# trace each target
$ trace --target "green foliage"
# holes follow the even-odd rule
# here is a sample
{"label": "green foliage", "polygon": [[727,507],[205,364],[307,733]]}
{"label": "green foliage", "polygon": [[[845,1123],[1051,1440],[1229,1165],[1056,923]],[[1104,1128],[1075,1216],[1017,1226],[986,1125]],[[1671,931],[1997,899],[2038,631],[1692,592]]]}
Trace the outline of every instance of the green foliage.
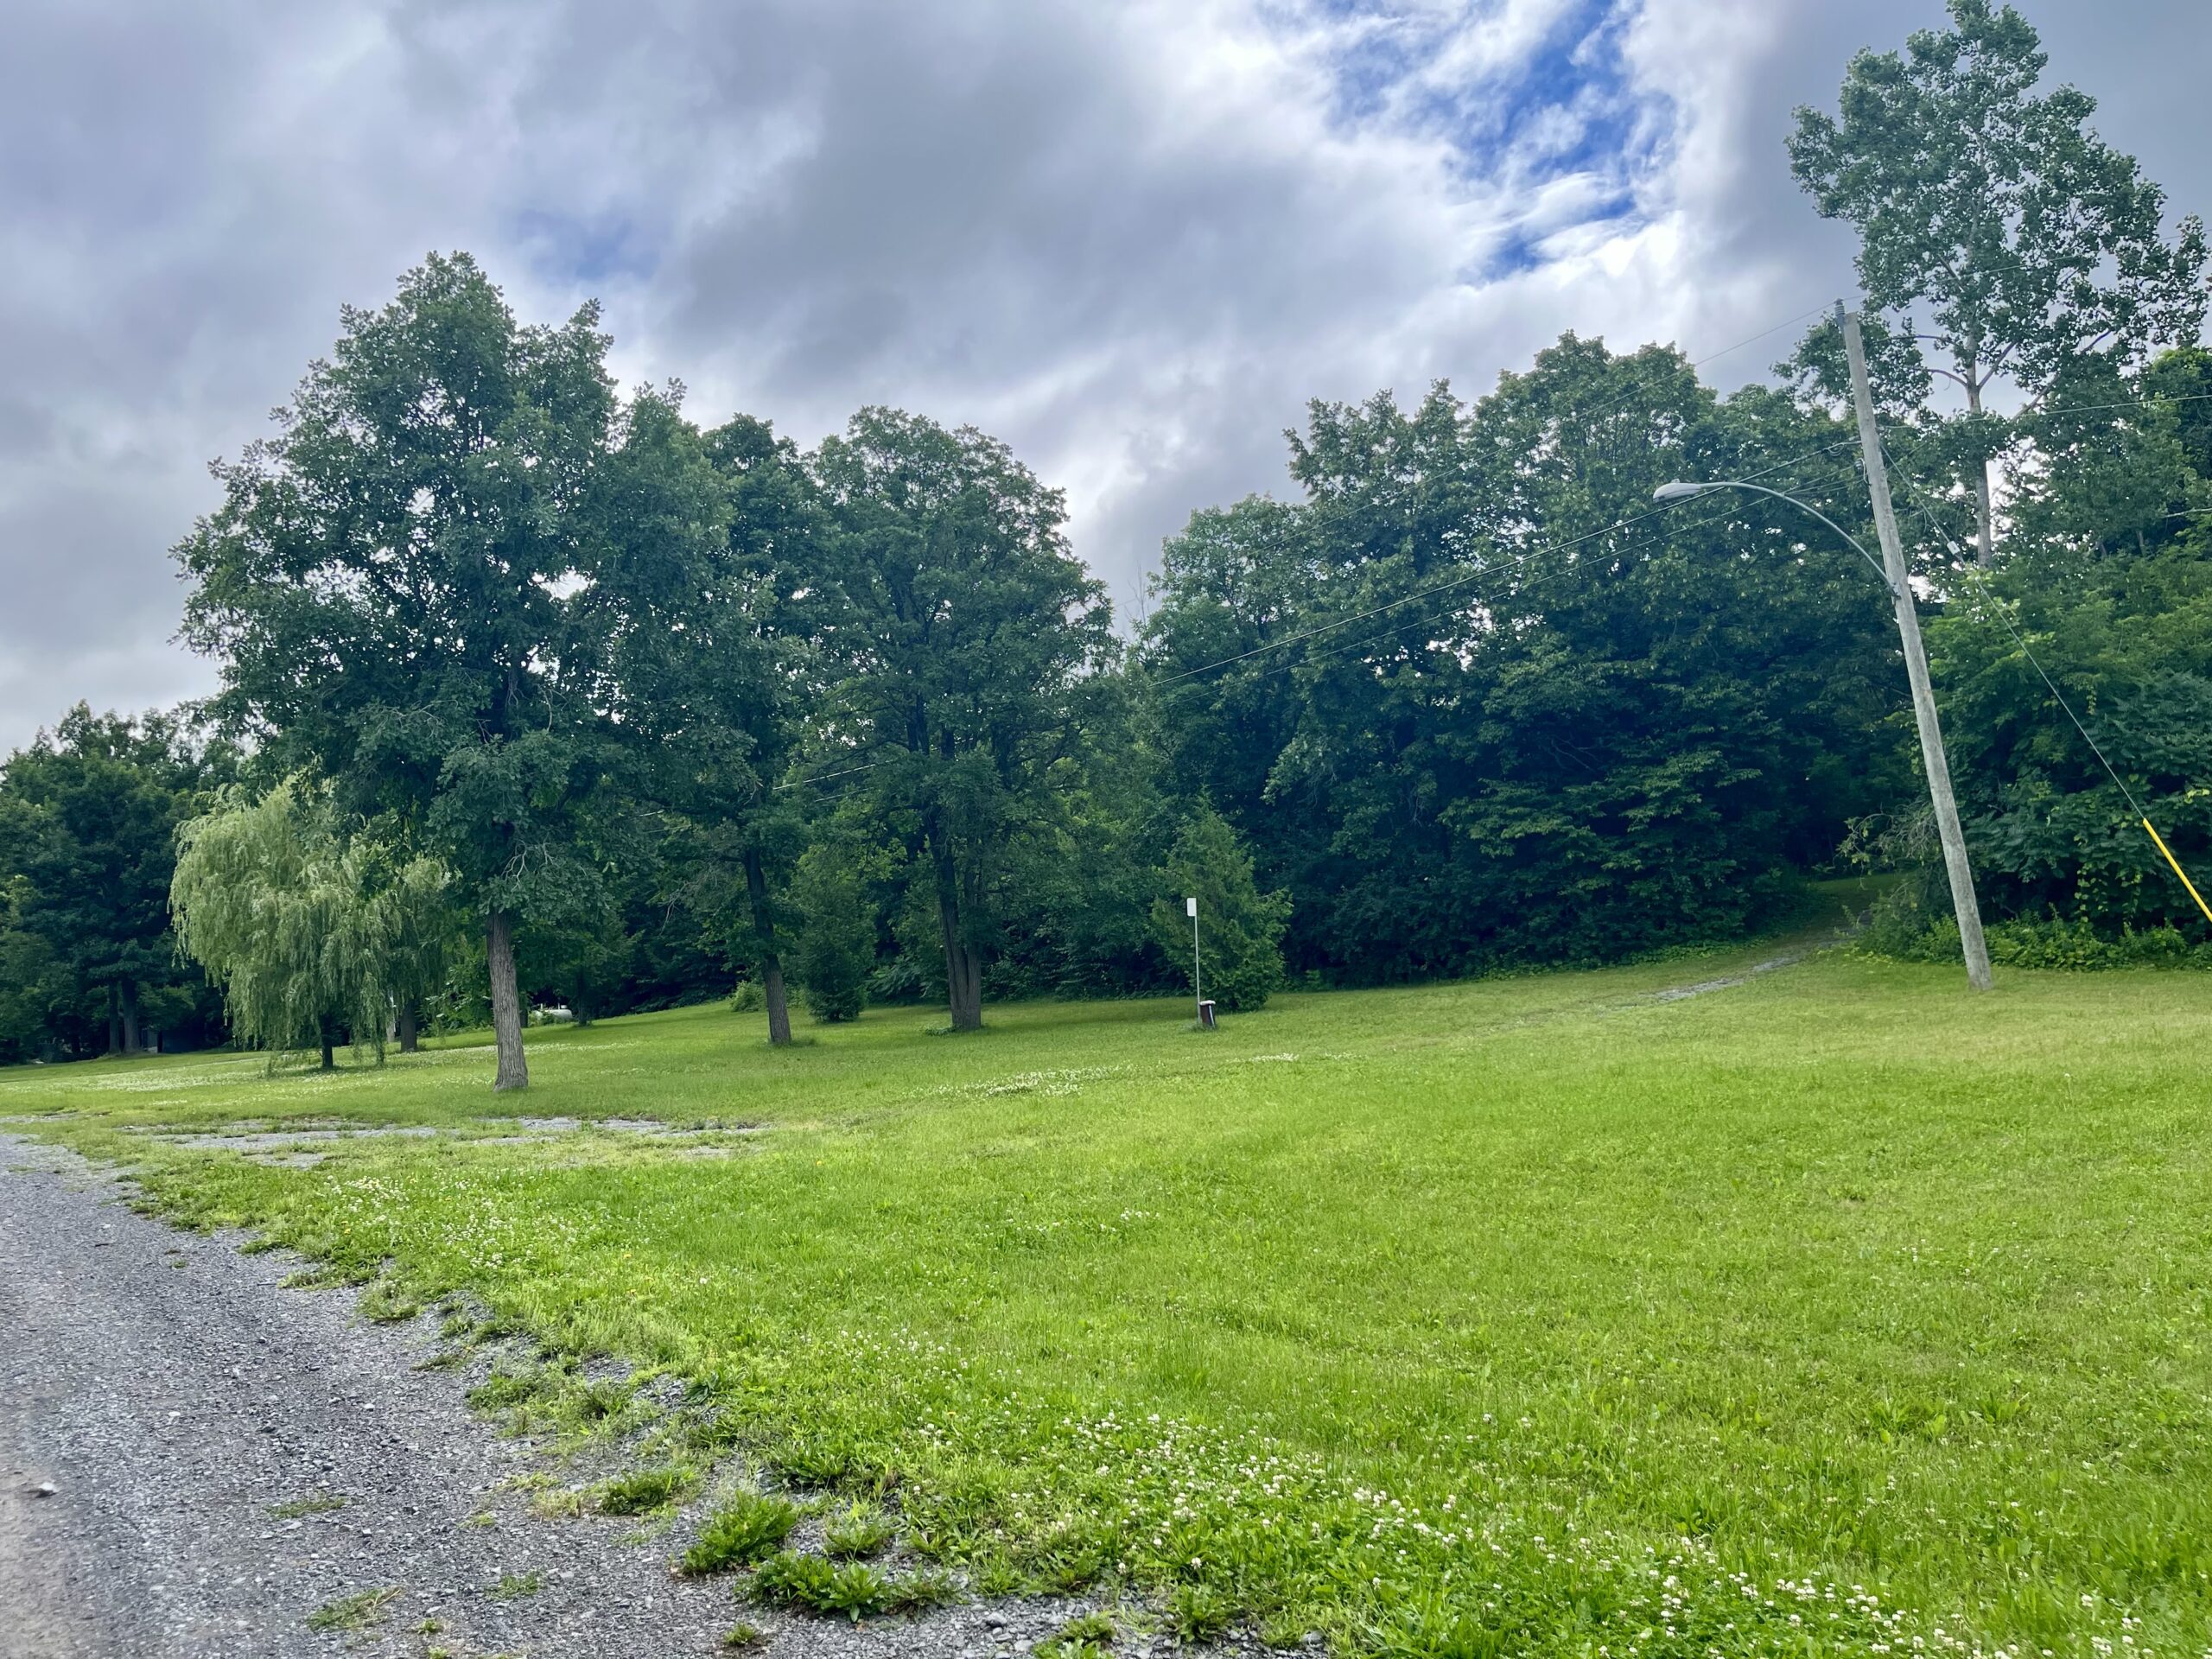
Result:
{"label": "green foliage", "polygon": [[[346,1087],[350,1117],[436,1132],[350,1143],[340,1182],[142,1132],[314,1120],[327,1092],[270,1090],[253,1060],[176,1056],[132,1066],[27,1069],[0,1077],[0,1113],[95,1156],[136,1159],[150,1202],[193,1226],[250,1225],[346,1270],[453,1287],[538,1342],[658,1365],[717,1435],[774,1470],[896,1493],[903,1535],[982,1595],[1039,1591],[1085,1570],[1154,1605],[1194,1583],[1228,1599],[1237,1628],[1320,1630],[1338,1649],[1422,1652],[1497,1636],[1535,1659],[1630,1649],[1673,1596],[1695,1656],[1929,1650],[2089,1651],[2091,1638],[2195,1654],[2212,1632],[2212,1432],[2194,1376],[2212,1157],[2202,1140],[2198,976],[2001,971],[1996,996],[1969,994],[1957,969],[1828,955],[1744,978],[1786,948],[1774,942],[1627,968],[1281,999],[1191,1048],[1182,999],[1006,1005],[986,1042],[932,1040],[943,1011],[883,1010],[772,1065],[717,1007],[556,1033],[567,1111],[770,1127],[723,1160],[589,1129],[543,1142],[480,1138],[481,1107],[458,1067],[364,1069]],[[578,1373],[556,1363],[505,1380],[518,1405],[562,1427]],[[1684,1000],[1657,991],[1744,979]]]}
{"label": "green foliage", "polygon": [[970,428],[954,431],[898,410],[868,409],[817,451],[812,470],[835,525],[830,565],[844,601],[828,727],[841,741],[820,753],[822,772],[863,767],[860,791],[906,843],[935,913],[938,957],[954,1029],[981,1026],[984,969],[1007,908],[999,878],[1007,850],[1052,822],[1058,803],[1055,782],[1074,771],[1099,671],[1116,653],[1104,593],[1066,544],[1064,496],[1045,486],[1001,443]]}
{"label": "green foliage", "polygon": [[1225,818],[1202,803],[1177,838],[1163,874],[1167,893],[1154,899],[1151,912],[1154,935],[1164,954],[1185,955],[1192,944],[1192,927],[1183,900],[1198,897],[1200,987],[1228,1011],[1260,1008],[1283,981],[1281,942],[1292,909],[1288,893],[1260,893],[1254,880],[1252,861]]}
{"label": "green foliage", "polygon": [[755,1597],[766,1603],[796,1607],[823,1615],[843,1614],[856,1622],[871,1614],[889,1611],[891,1580],[878,1570],[858,1561],[837,1566],[820,1557],[785,1550],[766,1559],[755,1569],[751,1587]]}
{"label": "green foliage", "polygon": [[180,827],[170,897],[179,948],[200,963],[223,992],[232,1030],[240,1039],[274,1051],[320,1045],[327,1064],[338,1030],[383,1053],[385,1020],[417,980],[424,941],[440,935],[447,912],[447,872],[426,857],[397,861],[377,856],[365,841],[342,836],[328,798],[299,779],[286,779],[257,802],[235,786],[220,793],[210,812]]}
{"label": "green foliage", "polygon": [[176,825],[233,766],[229,751],[200,742],[181,719],[157,714],[139,720],[95,715],[81,703],[0,766],[0,1062],[135,1050],[162,1031],[203,1042],[219,1024],[219,1007],[177,959],[166,907]]}
{"label": "green foliage", "polygon": [[824,1552],[833,1558],[856,1558],[872,1555],[888,1544],[896,1531],[889,1517],[876,1505],[858,1501],[830,1516],[824,1522]]}
{"label": "green foliage", "polygon": [[1113,1615],[1102,1610],[1077,1617],[1065,1623],[1055,1634],[1035,1649],[1036,1659],[1108,1659],[1118,1630]]}
{"label": "green foliage", "polygon": [[870,884],[884,878],[887,862],[880,854],[868,854],[846,838],[818,842],[799,858],[791,894],[802,918],[793,965],[805,990],[808,1008],[817,1020],[832,1024],[856,1018],[866,1004],[868,979],[875,966],[878,923]]}
{"label": "green foliage", "polygon": [[680,1499],[696,1479],[691,1470],[676,1467],[656,1467],[630,1471],[601,1483],[594,1493],[594,1503],[601,1512],[612,1515],[638,1515],[663,1509]]}
{"label": "green foliage", "polygon": [[[283,763],[315,766],[350,812],[392,816],[413,841],[454,871],[467,903],[500,937],[489,958],[495,1008],[518,1006],[505,943],[514,925],[554,924],[604,902],[600,866],[580,839],[589,809],[609,771],[613,738],[594,687],[605,658],[587,599],[600,553],[628,505],[606,479],[617,411],[595,306],[586,305],[559,328],[522,326],[473,259],[435,256],[403,278],[396,301],[379,311],[346,310],[335,350],[313,365],[269,436],[218,469],[225,499],[176,549],[191,588],[184,635],[221,664],[220,711],[242,728],[265,733]],[[501,1084],[526,1077],[517,1028],[499,1028]]]}
{"label": "green foliage", "polygon": [[1788,909],[1799,869],[1828,859],[1848,819],[1885,806],[1910,785],[1889,720],[1901,702],[1879,592],[1850,551],[1813,539],[1794,510],[1746,495],[1708,513],[1648,517],[1651,490],[1673,477],[1748,476],[1788,463],[1794,488],[1847,524],[1865,511],[1843,426],[1757,387],[1719,401],[1678,354],[1655,347],[1623,356],[1570,335],[1471,407],[1438,387],[1418,407],[1315,405],[1292,456],[1306,499],[1202,513],[1166,548],[1145,640],[1162,777],[1220,810],[1255,855],[1256,886],[1290,893],[1286,965],[1353,980],[1401,979],[1546,961],[1602,959],[1743,931]]}
{"label": "green foliage", "polygon": [[680,1570],[688,1574],[705,1574],[749,1564],[779,1550],[800,1518],[797,1507],[786,1499],[741,1491],[728,1503],[715,1511],[702,1527],[698,1537],[681,1559]]}

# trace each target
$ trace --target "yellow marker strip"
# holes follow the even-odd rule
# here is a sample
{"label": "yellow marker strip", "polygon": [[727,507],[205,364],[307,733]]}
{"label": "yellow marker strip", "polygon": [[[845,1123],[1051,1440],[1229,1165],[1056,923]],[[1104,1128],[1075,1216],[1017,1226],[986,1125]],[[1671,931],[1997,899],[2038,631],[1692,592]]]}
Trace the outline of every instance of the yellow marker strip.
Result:
{"label": "yellow marker strip", "polygon": [[2212,906],[2209,906],[2150,821],[2145,817],[2142,822],[2153,842],[2209,921],[2212,921]]}

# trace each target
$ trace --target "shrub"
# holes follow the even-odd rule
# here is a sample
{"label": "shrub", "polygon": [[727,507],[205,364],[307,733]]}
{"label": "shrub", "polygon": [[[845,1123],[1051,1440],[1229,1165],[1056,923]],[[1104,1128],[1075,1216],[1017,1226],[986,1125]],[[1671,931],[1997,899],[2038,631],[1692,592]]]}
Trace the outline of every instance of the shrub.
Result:
{"label": "shrub", "polygon": [[1192,961],[1192,926],[1184,899],[1195,895],[1199,902],[1202,963],[1201,988],[1226,1011],[1258,1009],[1284,980],[1281,944],[1292,906],[1287,893],[1261,893],[1255,883],[1252,861],[1229,823],[1209,805],[1201,806],[1179,835],[1160,879],[1167,890],[1154,900],[1151,913],[1153,933],[1171,963]]}

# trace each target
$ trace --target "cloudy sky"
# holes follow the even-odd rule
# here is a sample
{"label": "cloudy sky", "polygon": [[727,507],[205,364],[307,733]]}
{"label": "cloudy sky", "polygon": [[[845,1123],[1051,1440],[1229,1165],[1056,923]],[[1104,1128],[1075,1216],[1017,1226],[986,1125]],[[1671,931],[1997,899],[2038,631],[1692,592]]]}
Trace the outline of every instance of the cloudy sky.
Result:
{"label": "cloudy sky", "polygon": [[[473,250],[533,320],[601,298],[626,382],[681,377],[702,420],[742,408],[810,444],[865,403],[889,402],[994,431],[1071,496],[1076,544],[1127,608],[1158,545],[1196,506],[1282,486],[1281,429],[1311,397],[1417,391],[1440,376],[1473,393],[1566,328],[1714,353],[1846,289],[1849,244],[1794,191],[1781,145],[1795,104],[1830,101],[1850,51],[1938,21],[1941,0],[11,0],[0,83],[0,753],[77,700],[136,709],[207,690],[212,671],[172,643],[181,599],[166,552],[213,499],[205,463],[242,447],[334,334],[340,303],[378,304],[428,249]],[[2053,69],[2101,100],[2100,129],[2167,187],[2175,212],[2212,212],[2212,123],[2202,95],[2212,24],[2204,0],[2027,0]],[[1733,385],[1782,354],[1787,333],[1715,359],[1707,372]]]}

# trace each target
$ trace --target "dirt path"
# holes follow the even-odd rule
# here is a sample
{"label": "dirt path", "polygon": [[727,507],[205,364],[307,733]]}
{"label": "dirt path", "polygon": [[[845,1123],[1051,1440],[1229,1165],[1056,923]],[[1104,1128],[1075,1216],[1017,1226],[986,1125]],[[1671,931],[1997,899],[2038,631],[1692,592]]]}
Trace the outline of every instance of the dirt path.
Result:
{"label": "dirt path", "polygon": [[[291,1656],[575,1656],[576,1659],[652,1659],[721,1651],[721,1636],[741,1618],[780,1626],[768,1651],[782,1659],[862,1659],[862,1656],[991,1656],[1027,1650],[1065,1609],[964,1606],[918,1621],[850,1625],[766,1618],[733,1602],[729,1582],[672,1580],[670,1539],[628,1542],[629,1522],[539,1520],[506,1484],[528,1455],[467,1410],[455,1374],[413,1369],[434,1347],[428,1323],[372,1327],[357,1319],[350,1294],[280,1289],[294,1263],[166,1227],[124,1207],[123,1186],[65,1154],[0,1135],[0,1659],[288,1659]],[[349,1633],[310,1630],[309,1616],[344,1597],[395,1587],[370,1624]],[[270,1512],[322,1494],[343,1506],[285,1517]]]}

